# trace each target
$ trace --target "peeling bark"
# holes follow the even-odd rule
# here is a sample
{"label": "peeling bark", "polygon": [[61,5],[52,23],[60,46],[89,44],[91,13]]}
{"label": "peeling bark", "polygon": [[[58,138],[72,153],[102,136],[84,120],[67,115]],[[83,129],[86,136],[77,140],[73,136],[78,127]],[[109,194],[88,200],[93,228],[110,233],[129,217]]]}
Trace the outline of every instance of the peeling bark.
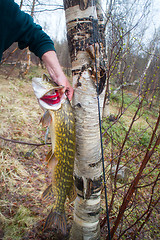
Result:
{"label": "peeling bark", "polygon": [[[74,221],[71,233],[71,239],[78,240],[90,239],[95,240],[100,239],[100,227],[99,223],[100,201],[102,182],[102,167],[101,158],[100,139],[98,113],[97,92],[95,73],[95,52],[96,54],[98,74],[98,81],[101,82],[103,77],[101,71],[102,67],[100,55],[98,46],[103,45],[100,39],[98,33],[94,39],[93,35],[93,17],[97,18],[96,6],[95,6],[94,1],[88,0],[79,1],[75,0],[64,0],[64,5],[66,17],[67,31],[67,35],[72,65],[72,69],[74,93],[73,104],[75,109],[76,127],[76,147],[75,170],[75,183],[78,196],[75,201]],[[102,87],[100,96],[101,104],[103,104],[104,93],[105,93],[103,85]]]}

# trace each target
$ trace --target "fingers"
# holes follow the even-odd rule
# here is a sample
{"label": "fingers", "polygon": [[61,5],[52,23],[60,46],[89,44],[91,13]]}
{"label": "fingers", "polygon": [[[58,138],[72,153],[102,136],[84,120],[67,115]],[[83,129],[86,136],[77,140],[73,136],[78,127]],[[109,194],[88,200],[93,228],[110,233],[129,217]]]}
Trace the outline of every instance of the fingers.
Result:
{"label": "fingers", "polygon": [[66,77],[62,79],[61,78],[61,83],[64,87],[63,91],[64,91],[69,100],[71,101],[73,96],[73,89],[69,82],[67,78]]}
{"label": "fingers", "polygon": [[70,88],[66,88],[66,91],[65,92],[69,100],[71,101],[73,96],[73,89],[70,85]]}
{"label": "fingers", "polygon": [[59,84],[64,86],[65,87],[59,90],[60,97],[65,93],[69,100],[71,101],[73,96],[73,91],[74,93],[73,89],[69,83],[67,79],[66,83],[65,85],[63,81],[63,84],[62,82]]}

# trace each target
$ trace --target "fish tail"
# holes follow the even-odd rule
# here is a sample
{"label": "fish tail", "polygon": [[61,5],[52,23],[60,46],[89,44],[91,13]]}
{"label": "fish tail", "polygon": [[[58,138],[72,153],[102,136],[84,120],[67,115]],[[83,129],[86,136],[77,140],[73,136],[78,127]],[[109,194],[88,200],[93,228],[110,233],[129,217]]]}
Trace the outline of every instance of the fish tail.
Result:
{"label": "fish tail", "polygon": [[61,231],[63,235],[66,235],[67,225],[66,219],[65,212],[60,213],[55,211],[56,210],[52,209],[47,218],[44,226],[44,230],[45,230],[52,227],[55,228],[56,228],[59,230],[57,231]]}

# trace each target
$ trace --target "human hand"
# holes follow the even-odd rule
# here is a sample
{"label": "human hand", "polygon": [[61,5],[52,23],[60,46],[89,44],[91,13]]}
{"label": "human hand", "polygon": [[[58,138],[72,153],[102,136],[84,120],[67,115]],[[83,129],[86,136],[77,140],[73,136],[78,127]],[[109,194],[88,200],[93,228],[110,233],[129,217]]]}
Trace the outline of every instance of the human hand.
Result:
{"label": "human hand", "polygon": [[61,85],[65,87],[61,89],[62,93],[65,93],[69,100],[71,101],[71,100],[73,96],[73,89],[70,84],[66,76],[64,75],[66,74],[63,74],[57,78],[56,81],[53,79],[58,85]]}
{"label": "human hand", "polygon": [[55,82],[59,85],[65,86],[64,87],[62,90],[63,94],[65,92],[69,100],[71,100],[73,96],[73,89],[70,84],[61,67],[58,60],[56,53],[53,51],[49,51],[45,53],[44,53],[42,57],[43,62],[44,62],[49,73],[54,82]]}

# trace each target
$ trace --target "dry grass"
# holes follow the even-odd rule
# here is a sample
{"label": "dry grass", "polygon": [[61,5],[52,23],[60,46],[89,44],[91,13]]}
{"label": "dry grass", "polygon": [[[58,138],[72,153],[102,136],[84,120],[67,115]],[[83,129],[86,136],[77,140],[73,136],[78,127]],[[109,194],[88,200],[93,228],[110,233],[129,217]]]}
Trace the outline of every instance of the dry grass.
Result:
{"label": "dry grass", "polygon": [[[41,194],[47,184],[50,180],[45,162],[44,161],[45,154],[48,150],[47,146],[38,147],[35,151],[33,146],[17,144],[0,140],[0,186],[1,184],[0,193],[0,222],[3,226],[3,230],[0,228],[0,238],[7,239],[22,239],[23,234],[27,231],[32,224],[43,218],[46,213],[47,209],[41,199]],[[41,143],[44,139],[45,130],[39,125],[39,121],[42,114],[43,113],[38,104],[33,92],[30,79],[28,78],[21,80],[16,77],[17,73],[15,70],[14,76],[6,80],[4,73],[8,68],[2,70],[0,77],[0,101],[1,105],[0,124],[0,135],[9,139],[14,139],[31,143]]]}
{"label": "dry grass", "polygon": [[[13,240],[22,239],[33,226],[38,222],[38,234],[33,227],[31,233],[31,237],[28,236],[24,239],[52,239],[41,235],[43,219],[46,217],[48,210],[51,206],[46,202],[42,202],[41,195],[43,191],[48,185],[51,179],[44,158],[49,149],[49,146],[43,146],[36,148],[33,146],[17,144],[12,142],[6,141],[0,139],[0,206],[0,227],[0,239]],[[10,78],[6,79],[5,77],[8,70],[7,66],[0,70],[0,113],[0,136],[10,139],[14,139],[31,143],[40,143],[44,141],[45,131],[39,123],[39,121],[43,113],[39,106],[32,90],[31,79],[34,76],[40,77],[44,71],[41,69],[32,68],[30,72],[25,79],[18,79],[18,69],[16,69]],[[129,109],[121,120],[125,122],[125,127],[128,128],[134,113]],[[66,204],[69,222],[72,222],[73,205]],[[113,103],[110,110],[111,114],[116,115],[118,111],[117,103]],[[134,124],[137,129],[140,125],[147,126],[145,122],[140,119]],[[109,148],[105,148],[104,151],[105,155],[110,156],[110,152]],[[102,200],[102,209],[106,209],[104,203]],[[121,128],[118,133],[121,138],[122,132]],[[53,239],[62,239],[60,237]],[[107,161],[111,158],[107,157]]]}
{"label": "dry grass", "polygon": [[[45,156],[50,149],[50,145],[41,146],[36,148],[36,146],[24,145],[0,139],[0,239],[7,240],[32,239],[61,239],[61,236],[58,235],[51,231],[45,234],[43,232],[43,225],[49,211],[52,206],[52,201],[48,201],[44,202],[41,197],[42,193],[51,182],[51,177],[45,161]],[[34,94],[32,87],[31,79],[34,77],[41,77],[44,72],[41,68],[32,67],[25,79],[19,79],[18,76],[19,69],[15,68],[10,78],[6,79],[6,76],[11,66],[6,66],[2,65],[0,71],[0,109],[0,136],[9,139],[13,139],[18,141],[39,144],[44,142],[46,129],[43,129],[39,122],[43,112],[40,107]],[[73,208],[72,204],[67,204],[67,218],[72,222],[72,212]]]}

